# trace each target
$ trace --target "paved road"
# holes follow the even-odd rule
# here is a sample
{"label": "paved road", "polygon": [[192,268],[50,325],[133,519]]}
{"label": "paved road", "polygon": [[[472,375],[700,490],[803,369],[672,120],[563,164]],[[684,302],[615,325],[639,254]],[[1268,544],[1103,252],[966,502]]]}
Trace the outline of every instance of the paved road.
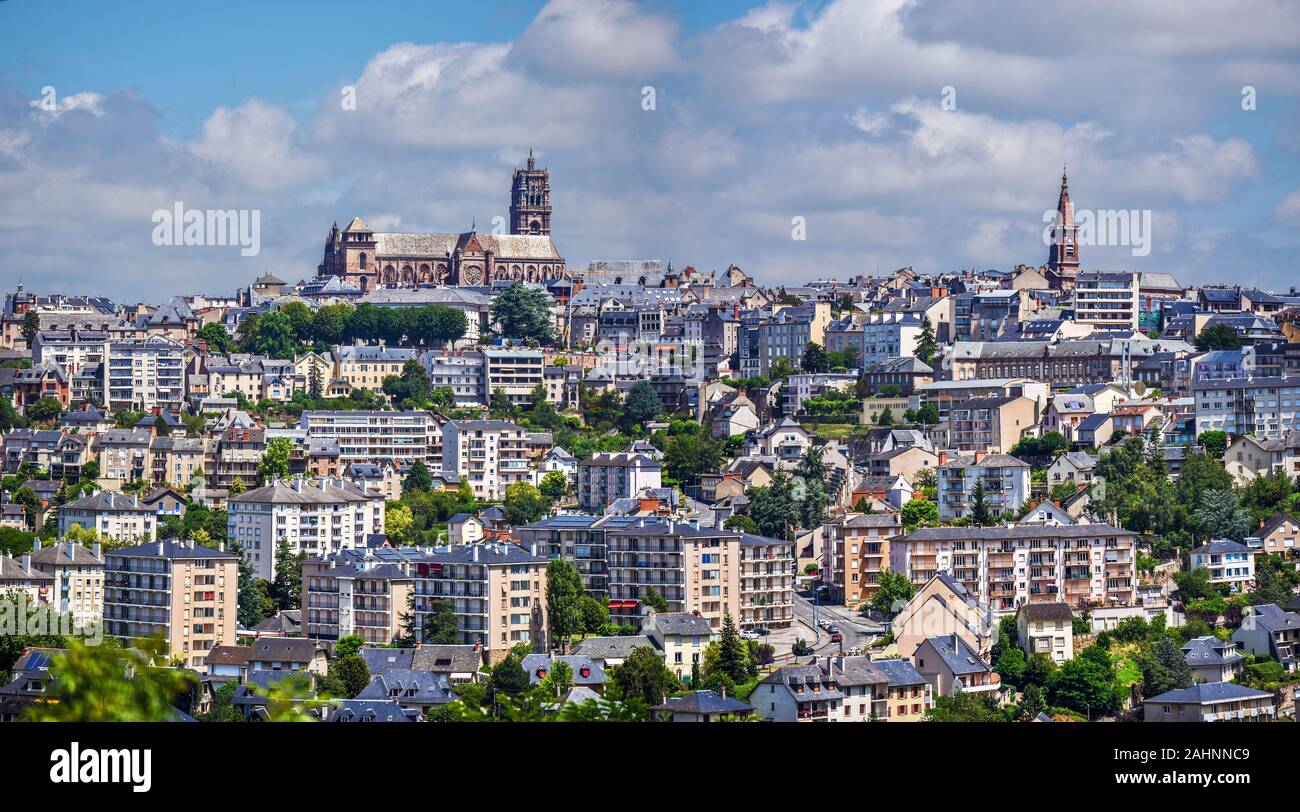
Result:
{"label": "paved road", "polygon": [[[883,634],[883,629],[880,625],[860,616],[857,612],[843,605],[814,605],[811,599],[811,593],[797,592],[795,596],[795,615],[798,622],[810,632],[809,640],[817,654],[830,654],[856,647],[865,648],[872,637]],[[828,634],[815,625],[814,613],[817,619],[827,619],[836,625],[843,636],[843,642],[831,643]]]}

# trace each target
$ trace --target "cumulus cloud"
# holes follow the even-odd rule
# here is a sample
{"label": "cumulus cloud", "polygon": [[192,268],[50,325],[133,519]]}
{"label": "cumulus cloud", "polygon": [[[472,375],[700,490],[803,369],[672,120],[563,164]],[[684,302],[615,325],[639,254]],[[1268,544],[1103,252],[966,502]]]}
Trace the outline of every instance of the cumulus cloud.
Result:
{"label": "cumulus cloud", "polygon": [[[1075,16],[1062,37],[1059,16],[1024,3],[1022,19],[963,0],[886,0],[811,4],[771,1],[710,29],[688,33],[658,6],[554,0],[513,41],[397,42],[381,49],[351,76],[338,77],[305,112],[254,98],[212,110],[192,137],[169,135],[160,111],[130,90],[72,90],[49,112],[0,83],[0,251],[52,289],[98,290],[129,300],[237,284],[267,270],[289,280],[312,276],[329,223],[360,215],[377,230],[462,230],[507,215],[510,174],[532,150],[552,174],[556,244],[574,268],[592,259],[658,257],[707,269],[735,262],[768,283],[914,267],[925,272],[1043,262],[1041,214],[1054,206],[1062,163],[1068,164],[1075,207],[1154,210],[1154,251],[1138,261],[1125,250],[1089,250],[1085,264],[1175,271],[1186,282],[1222,277],[1225,268],[1257,265],[1257,284],[1281,284],[1300,223],[1300,182],[1274,154],[1298,155],[1291,114],[1261,115],[1298,89],[1292,6],[1258,1],[1247,7],[1260,32],[1207,3],[1202,16],[1171,12],[1168,0],[1108,3],[1109,28],[1095,15]],[[168,251],[150,244],[151,212],[180,200],[199,207],[263,209],[263,254],[247,259],[218,248]],[[1261,112],[1245,120],[1237,102],[1241,83],[1260,85]],[[790,239],[793,217],[805,218],[807,240]],[[655,109],[642,107],[642,86],[656,87]],[[945,84],[956,90],[956,110],[940,104]]]}

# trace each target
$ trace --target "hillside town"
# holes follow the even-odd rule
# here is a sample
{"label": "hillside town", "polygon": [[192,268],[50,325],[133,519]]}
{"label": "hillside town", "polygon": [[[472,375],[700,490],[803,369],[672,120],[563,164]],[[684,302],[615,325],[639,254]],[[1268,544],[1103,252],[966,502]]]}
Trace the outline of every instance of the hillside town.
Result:
{"label": "hillside town", "polygon": [[[762,286],[738,266],[707,270],[667,260],[605,260],[569,268],[552,237],[550,174],[530,155],[511,181],[509,233],[393,233],[372,230],[360,214],[328,229],[320,264],[293,282],[265,272],[238,288],[129,304],[25,280],[6,292],[0,322],[0,597],[0,719],[400,722],[474,721],[1081,722],[1275,721],[1294,717],[1300,632],[1300,292],[1186,284],[1168,273],[1088,268],[1064,174],[1046,263],[1003,270],[913,271]],[[133,683],[141,707],[99,704],[85,673]]]}

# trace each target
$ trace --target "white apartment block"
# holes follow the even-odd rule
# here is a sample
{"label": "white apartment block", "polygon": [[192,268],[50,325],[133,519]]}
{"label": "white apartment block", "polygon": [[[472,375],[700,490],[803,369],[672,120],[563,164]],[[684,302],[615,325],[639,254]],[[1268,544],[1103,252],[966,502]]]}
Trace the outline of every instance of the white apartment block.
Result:
{"label": "white apartment block", "polygon": [[303,553],[310,557],[328,556],[340,550],[366,546],[367,536],[384,533],[384,495],[378,491],[368,491],[354,483],[343,479],[306,480],[298,477],[289,481],[281,480],[230,498],[227,506],[228,514],[227,539],[239,545],[246,559],[260,578],[270,581],[275,578],[276,552],[280,540],[287,541],[292,554]]}
{"label": "white apartment block", "polygon": [[940,572],[948,573],[997,614],[1014,613],[1020,606],[1032,603],[1065,603],[1073,607],[1131,606],[1136,604],[1135,573],[1136,533],[1104,524],[1083,524],[1064,526],[1020,525],[1011,526],[922,528],[890,541],[890,570],[905,573],[918,587]]}
{"label": "white apartment block", "polygon": [[615,500],[633,497],[645,488],[661,488],[662,464],[657,460],[639,453],[600,453],[578,464],[578,484],[577,493],[579,506],[585,510],[602,511]]}
{"label": "white apartment block", "polygon": [[843,318],[828,327],[826,333],[827,351],[840,351],[851,349],[857,351],[859,369],[867,364],[876,363],[904,356],[914,356],[917,342],[922,331],[923,321],[921,315],[914,313],[888,313],[866,314],[856,313]]}
{"label": "white apartment block", "polygon": [[1194,382],[1192,386],[1195,403],[1196,432],[1198,436],[1206,431],[1220,430],[1235,436],[1252,434],[1261,439],[1279,439],[1300,426],[1300,376],[1239,378],[1230,380]]}
{"label": "white apartment block", "polygon": [[485,397],[486,363],[483,355],[477,351],[455,352],[426,351],[418,357],[429,378],[432,388],[450,388],[454,394],[456,407],[468,407],[486,405],[488,401]]}
{"label": "white apartment block", "polygon": [[154,338],[108,341],[104,366],[104,394],[108,411],[113,412],[126,409],[145,411],[158,407],[171,411],[179,411],[185,402],[186,394],[184,375],[184,345],[169,338]]}
{"label": "white apartment block", "polygon": [[509,486],[516,483],[532,481],[529,458],[530,448],[527,430],[513,423],[497,420],[474,420],[461,422],[449,421],[443,428],[443,460],[442,471],[459,474],[477,498],[495,500],[503,499]]}
{"label": "white apartment block", "polygon": [[1093,272],[1081,272],[1076,278],[1075,289],[1075,322],[1079,324],[1089,324],[1101,329],[1137,329],[1140,311],[1139,298],[1140,274],[1129,272]]}
{"label": "white apartment block", "polygon": [[59,541],[44,547],[40,539],[36,539],[30,558],[33,569],[53,577],[49,603],[60,612],[72,615],[75,623],[82,628],[103,619],[104,559],[101,546],[98,542],[90,549],[70,541]]}
{"label": "white apartment block", "polygon": [[971,456],[957,457],[942,462],[937,468],[940,519],[953,520],[968,515],[977,483],[983,485],[985,503],[993,515],[1018,511],[1029,501],[1031,486],[1031,466],[1010,455],[978,452]]}
{"label": "white apartment block", "polygon": [[109,491],[101,491],[93,495],[65,504],[59,508],[59,535],[64,536],[74,524],[86,530],[94,530],[104,539],[122,542],[136,542],[151,541],[157,538],[157,509],[141,502],[137,494],[128,495]]}
{"label": "white apartment block", "polygon": [[485,403],[489,401],[493,392],[500,389],[513,404],[531,404],[533,388],[544,383],[543,369],[544,360],[542,351],[517,348],[493,349],[480,349],[484,360],[485,376]]}
{"label": "white apartment block", "polygon": [[337,438],[340,450],[340,464],[383,460],[400,460],[429,462],[440,429],[431,414],[423,411],[304,411],[300,418],[300,427],[306,429],[306,439]]}

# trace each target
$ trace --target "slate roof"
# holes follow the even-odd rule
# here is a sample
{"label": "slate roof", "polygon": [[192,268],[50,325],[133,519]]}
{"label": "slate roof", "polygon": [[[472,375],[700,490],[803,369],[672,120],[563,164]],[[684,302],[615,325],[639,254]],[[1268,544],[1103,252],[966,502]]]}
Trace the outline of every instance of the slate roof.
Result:
{"label": "slate roof", "polygon": [[1073,620],[1073,614],[1069,606],[1064,603],[1030,603],[1020,607],[1020,613],[1028,622],[1062,621],[1069,622]]}
{"label": "slate roof", "polygon": [[[1226,665],[1242,661],[1245,657],[1236,651],[1234,645],[1220,640],[1212,636],[1202,636],[1190,640],[1182,646],[1185,661],[1191,666]],[[1231,656],[1225,656],[1224,651],[1232,650]]]}
{"label": "slate roof", "polygon": [[397,702],[390,700],[354,699],[338,701],[337,706],[328,717],[328,722],[417,722],[418,713],[406,710]]}
{"label": "slate roof", "polygon": [[683,635],[690,636],[694,635],[709,636],[714,633],[709,621],[701,616],[690,613],[653,613],[655,627],[662,635]]}
{"label": "slate roof", "polygon": [[1272,699],[1273,694],[1229,682],[1202,683],[1188,688],[1176,689],[1145,699],[1144,703],[1180,703],[1203,704],[1225,701],[1264,698]]}
{"label": "slate roof", "polygon": [[574,647],[574,653],[584,655],[595,660],[625,659],[635,647],[645,647],[656,648],[648,636],[641,635],[629,636],[591,637],[584,639]]}
{"label": "slate roof", "polygon": [[909,660],[901,658],[891,658],[874,661],[875,666],[885,674],[891,687],[913,686],[923,684],[926,680]]}
{"label": "slate roof", "polygon": [[724,697],[714,690],[697,690],[681,696],[671,698],[664,703],[653,707],[652,710],[680,713],[701,714],[741,714],[753,712],[753,707],[732,697]]}
{"label": "slate roof", "polygon": [[959,636],[954,634],[940,637],[930,638],[926,640],[943,660],[948,669],[955,675],[985,673],[991,671],[990,666]]}
{"label": "slate roof", "polygon": [[[608,678],[602,667],[586,655],[553,655],[535,653],[525,656],[521,663],[532,684],[539,684],[542,679],[538,672],[543,671],[548,674],[554,669],[553,662],[558,659],[568,664],[572,670],[572,684],[589,686],[604,684]],[[588,677],[581,676],[584,669],[588,672]]]}
{"label": "slate roof", "polygon": [[304,638],[261,637],[255,640],[250,647],[249,660],[258,661],[309,663],[316,657],[320,645],[315,641]]}
{"label": "slate roof", "polygon": [[472,645],[439,645],[423,644],[412,652],[411,668],[430,671],[437,673],[476,673],[483,665],[482,650]]}

